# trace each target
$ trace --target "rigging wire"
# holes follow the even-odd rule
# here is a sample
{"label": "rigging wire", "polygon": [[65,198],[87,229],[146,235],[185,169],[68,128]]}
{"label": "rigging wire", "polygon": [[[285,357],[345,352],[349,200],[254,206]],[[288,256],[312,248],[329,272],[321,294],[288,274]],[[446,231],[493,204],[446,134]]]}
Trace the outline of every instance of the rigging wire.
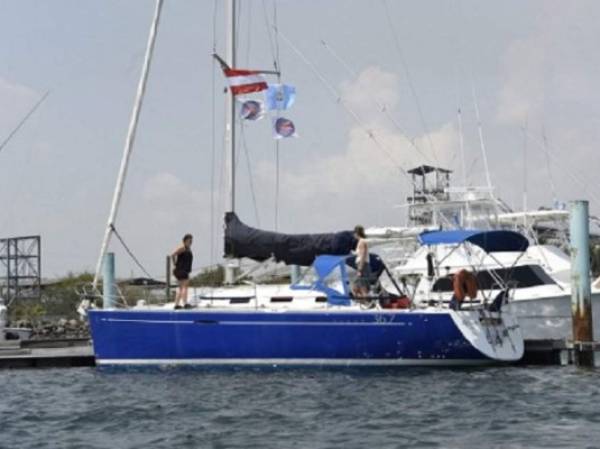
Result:
{"label": "rigging wire", "polygon": [[271,54],[273,59],[274,67],[275,71],[279,71],[277,64],[275,45],[271,33],[272,24],[270,24],[266,7],[265,0],[262,0],[263,13],[263,17],[265,26],[267,33]]}
{"label": "rigging wire", "polygon": [[386,0],[381,0],[384,6],[386,19],[388,25],[393,38],[396,50],[397,50],[398,56],[403,67],[411,93],[415,101],[420,121],[432,152],[433,159],[435,160],[437,165],[439,166],[439,161],[437,157],[437,152],[430,134],[429,127],[424,115],[418,95],[416,91],[408,65],[403,53],[397,33],[393,23],[391,13]]}
{"label": "rigging wire", "polygon": [[239,41],[241,33],[241,27],[242,9],[245,2],[238,1],[234,0],[236,7],[237,11],[235,21],[236,19],[235,28],[235,41],[234,45],[236,50],[236,52],[239,47]]}
{"label": "rigging wire", "polygon": [[274,33],[275,55],[275,63],[276,71],[281,72],[280,59],[280,52],[278,36],[278,23],[277,4],[275,0],[273,2],[273,23]]}
{"label": "rigging wire", "polygon": [[[407,134],[394,117],[389,111],[387,105],[380,102],[374,96],[370,96],[371,99],[377,107],[396,128],[400,133],[400,134],[409,144],[412,147],[425,159],[429,162],[434,162],[430,156],[420,150],[413,140],[409,138]],[[348,63],[336,52],[332,49],[330,45],[323,40],[320,41],[323,46],[331,55],[334,59],[338,61],[347,72],[353,77],[358,77],[358,73],[350,67]]]}
{"label": "rigging wire", "polygon": [[[577,184],[598,204],[600,204],[600,197],[588,189],[587,183],[581,180],[581,176],[576,176],[571,170],[565,161],[560,161],[557,156],[553,151],[553,146],[546,142],[546,147],[545,149],[548,155],[552,157],[556,162],[560,164],[562,169],[569,177],[573,181]],[[530,140],[536,144],[539,147],[543,149],[544,147],[544,142],[540,141],[531,131],[527,131],[527,134]]]}
{"label": "rigging wire", "polygon": [[21,120],[17,125],[0,144],[0,153],[4,148],[22,127],[38,108],[46,99],[50,93],[50,90],[47,90],[43,95],[34,105],[29,111]]}
{"label": "rigging wire", "polygon": [[288,39],[284,33],[280,32],[280,35],[282,39],[303,61],[313,72],[322,83],[329,91],[335,99],[337,103],[343,106],[350,115],[365,132],[369,138],[373,140],[376,144],[376,145],[397,168],[408,175],[398,162],[394,158],[391,153],[375,136],[372,130],[368,129],[364,124],[362,120],[358,115],[346,102],[337,91],[335,87],[331,85],[317,69],[313,63],[307,59],[307,57]]}
{"label": "rigging wire", "polygon": [[551,167],[550,160],[547,147],[548,145],[548,141],[544,125],[542,127],[542,131],[543,147],[545,158],[546,166],[548,173],[550,184],[553,202],[553,207],[555,207],[558,200],[556,192],[556,188],[552,173]]}
{"label": "rigging wire", "polygon": [[[214,262],[215,256],[215,242],[216,238],[215,233],[215,182],[216,144],[216,94],[215,90],[216,80],[216,59],[211,57],[212,62],[211,85],[211,135],[210,190],[210,260],[211,266]],[[217,14],[217,4],[218,0],[214,0],[213,5],[213,25],[212,46],[213,54],[216,54],[217,42],[216,28]]]}
{"label": "rigging wire", "polygon": [[464,187],[467,187],[467,177],[465,157],[464,144],[464,138],[462,116],[462,111],[460,105],[460,100],[457,103],[457,122],[458,126],[459,148],[462,174]]}
{"label": "rigging wire", "polygon": [[152,278],[152,277],[137,258],[121,236],[117,231],[114,225],[110,224],[111,231],[122,245],[125,250],[134,262],[148,278]]}
{"label": "rigging wire", "polygon": [[528,141],[527,136],[528,124],[528,120],[526,117],[525,122],[522,128],[523,136],[523,192],[522,205],[524,214],[523,221],[524,227],[528,228],[527,217],[526,213],[528,209],[528,198],[527,185],[528,187],[527,179],[528,175],[527,170],[527,147]]}
{"label": "rigging wire", "polygon": [[[497,200],[494,195],[488,163],[487,154],[483,133],[483,128],[480,113],[478,101],[476,93],[472,66],[470,72],[471,92],[475,115],[482,158],[486,178],[486,182],[492,199]],[[457,10],[456,19],[458,22],[458,51],[462,53],[462,51],[465,45],[462,33],[460,32],[464,27],[464,15],[461,2],[459,0],[454,3]],[[457,69],[457,98],[459,95],[460,90],[458,84],[459,77]],[[468,172],[472,174],[474,165],[478,158],[475,159]],[[459,117],[462,121],[462,117]]]}
{"label": "rigging wire", "polygon": [[[405,177],[413,187],[418,188],[417,183],[412,179],[404,168],[396,161],[388,147],[377,137],[373,131],[368,128],[358,114],[351,108],[327,79],[321,74],[313,63],[289,40],[283,32],[279,32],[281,38],[300,58],[311,70],[324,86],[332,95],[336,102],[342,106],[365,133],[374,143],[376,146]],[[442,214],[440,218],[450,225],[452,224],[449,219]],[[427,198],[437,201],[432,195],[426,194]]]}
{"label": "rigging wire", "polygon": [[[459,63],[461,56],[464,52],[464,41],[462,31],[463,27],[461,22],[457,27],[456,50],[456,55],[454,67],[455,71],[457,120],[459,143],[459,149],[461,161],[461,167],[464,187],[467,187],[467,177],[464,142],[464,136],[462,114],[461,75],[461,70]],[[460,0],[453,3],[458,11],[456,15],[456,23],[463,18]]]}
{"label": "rigging wire", "polygon": [[249,183],[251,195],[252,200],[254,209],[256,222],[258,227],[260,228],[260,222],[255,191],[251,166],[250,158],[245,134],[245,128],[242,124],[240,127],[241,141],[241,145],[244,151],[245,155],[247,168],[249,179]]}
{"label": "rigging wire", "polygon": [[482,157],[486,179],[487,186],[489,190],[492,197],[494,196],[492,188],[492,184],[489,169],[487,157],[487,152],[483,135],[483,130],[477,98],[473,78],[471,73],[471,82],[472,98],[473,100],[476,119]]}
{"label": "rigging wire", "polygon": [[253,2],[248,2],[247,22],[247,26],[246,49],[246,67],[248,67],[250,62],[251,39],[252,35],[251,31],[252,27],[252,6]]}
{"label": "rigging wire", "polygon": [[[262,0],[263,17],[268,38],[274,69],[278,73],[277,78],[279,83],[281,83],[278,33],[277,10],[276,1],[273,2],[273,25],[269,20],[267,8],[265,0]],[[279,153],[280,143],[277,139],[274,144],[275,148],[275,170],[274,207],[274,229],[278,231],[279,211],[279,195],[280,179]]]}
{"label": "rigging wire", "polygon": [[459,68],[455,65],[456,96],[456,97],[457,123],[457,130],[459,142],[459,152],[463,182],[463,186],[467,188],[467,179],[466,164],[465,155],[464,138],[461,101],[460,79]]}
{"label": "rigging wire", "polygon": [[276,231],[278,230],[279,216],[279,198],[280,176],[279,140],[276,140],[275,145],[275,190],[274,195],[275,199],[274,216],[274,230]]}
{"label": "rigging wire", "polygon": [[[277,232],[279,221],[279,207],[280,185],[280,141],[278,138],[275,142],[275,167],[276,171],[275,176],[275,196],[274,219],[274,228]],[[275,0],[273,3],[273,14],[274,36],[274,48],[275,46],[274,65],[275,69],[278,73],[277,75],[278,83],[281,84],[281,72],[279,46],[278,31],[277,4]],[[280,112],[278,108],[277,112],[278,116]]]}

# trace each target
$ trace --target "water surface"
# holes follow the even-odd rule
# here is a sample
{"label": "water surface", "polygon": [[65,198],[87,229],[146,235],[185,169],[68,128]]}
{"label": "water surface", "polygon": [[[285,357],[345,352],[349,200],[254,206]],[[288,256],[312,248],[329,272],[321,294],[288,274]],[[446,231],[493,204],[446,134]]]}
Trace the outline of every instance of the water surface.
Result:
{"label": "water surface", "polygon": [[141,448],[145,447],[270,448],[571,448],[600,448],[600,372],[569,367],[531,368],[347,370],[224,370],[174,369],[112,370],[92,368],[0,371],[0,448]]}

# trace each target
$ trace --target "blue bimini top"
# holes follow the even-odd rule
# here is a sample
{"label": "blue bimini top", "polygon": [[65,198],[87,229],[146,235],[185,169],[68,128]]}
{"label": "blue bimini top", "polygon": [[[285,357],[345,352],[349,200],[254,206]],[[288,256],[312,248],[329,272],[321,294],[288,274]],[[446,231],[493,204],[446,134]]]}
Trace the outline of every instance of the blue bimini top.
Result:
{"label": "blue bimini top", "polygon": [[457,244],[468,242],[481,248],[488,253],[493,252],[524,252],[528,247],[529,243],[526,237],[517,232],[504,230],[451,230],[447,231],[435,231],[420,233],[419,240],[422,245]]}

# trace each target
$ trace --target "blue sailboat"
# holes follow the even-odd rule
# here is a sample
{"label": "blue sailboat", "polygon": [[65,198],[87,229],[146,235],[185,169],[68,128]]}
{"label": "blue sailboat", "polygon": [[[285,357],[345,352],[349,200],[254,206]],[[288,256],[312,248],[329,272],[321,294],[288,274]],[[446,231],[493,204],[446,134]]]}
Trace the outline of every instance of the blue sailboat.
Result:
{"label": "blue sailboat", "polygon": [[[96,360],[99,365],[140,365],[187,364],[210,365],[376,366],[387,365],[469,365],[516,361],[523,355],[523,341],[518,324],[510,312],[509,288],[488,304],[449,304],[432,297],[431,301],[417,307],[393,278],[382,261],[372,257],[370,261],[374,275],[368,297],[354,297],[349,288],[353,276],[352,259],[348,254],[354,245],[351,233],[287,235],[257,230],[243,225],[234,214],[235,196],[234,158],[235,154],[234,98],[230,88],[227,97],[227,113],[226,140],[229,144],[230,190],[225,246],[226,255],[239,258],[246,257],[261,261],[272,257],[289,264],[312,265],[312,275],[289,287],[289,294],[284,297],[253,294],[241,297],[237,287],[225,288],[219,297],[198,297],[192,309],[174,310],[172,305],[117,308],[105,303],[103,309],[88,309],[88,315]],[[114,230],[119,203],[132,149],[163,1],[157,0],[143,69],[94,281],[96,287],[102,262]],[[421,236],[423,245],[468,245],[472,251],[488,251],[493,244],[494,251],[525,251],[528,242],[522,235],[512,232],[465,231],[453,233],[429,233]],[[227,61],[228,67],[235,67],[235,0],[228,0],[230,37]]]}
{"label": "blue sailboat", "polygon": [[[93,309],[88,311],[96,360],[99,365],[189,364],[208,365],[383,366],[390,365],[474,365],[518,361],[523,353],[523,341],[518,324],[510,312],[505,295],[500,303],[458,308],[434,301],[425,308],[394,309],[386,306],[403,296],[403,291],[390,292],[382,288],[366,302],[361,298],[353,298],[350,289],[351,256],[319,255],[313,264],[314,277],[309,282],[299,282],[291,287],[304,300],[308,291],[314,295],[314,301],[301,308],[269,306],[252,297],[242,307],[235,301],[219,306],[211,305],[215,299],[200,301],[193,310],[177,310],[154,307],[127,309]],[[481,250],[510,251],[527,246],[527,241],[522,235],[508,231],[441,232],[422,234],[421,239],[426,245],[449,244],[477,246]],[[377,286],[379,279],[374,279],[373,284]]]}

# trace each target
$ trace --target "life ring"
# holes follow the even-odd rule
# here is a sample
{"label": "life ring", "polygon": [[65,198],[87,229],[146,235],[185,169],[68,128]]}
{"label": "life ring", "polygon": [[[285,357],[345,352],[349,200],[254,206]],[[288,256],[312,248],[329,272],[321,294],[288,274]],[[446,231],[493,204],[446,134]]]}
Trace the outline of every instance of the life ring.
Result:
{"label": "life ring", "polygon": [[476,298],[478,289],[477,280],[475,276],[469,271],[462,269],[454,275],[453,280],[453,288],[454,296],[458,302],[462,302],[467,296],[471,299]]}

